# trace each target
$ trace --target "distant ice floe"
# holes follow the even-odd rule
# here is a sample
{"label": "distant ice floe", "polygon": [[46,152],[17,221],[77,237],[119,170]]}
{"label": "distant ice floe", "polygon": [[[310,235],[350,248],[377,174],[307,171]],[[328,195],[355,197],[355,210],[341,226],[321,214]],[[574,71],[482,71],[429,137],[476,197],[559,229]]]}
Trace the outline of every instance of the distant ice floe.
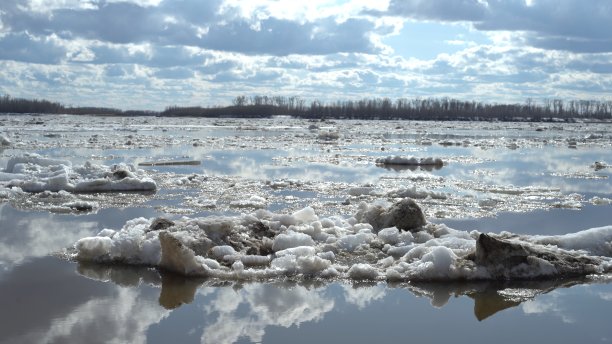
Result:
{"label": "distant ice floe", "polygon": [[339,139],[341,137],[340,136],[339,132],[335,131],[320,131],[317,136],[317,140],[318,139],[322,141],[335,141]]}
{"label": "distant ice floe", "polygon": [[422,158],[411,157],[395,156],[390,156],[376,159],[375,163],[378,165],[391,165],[414,166],[435,166],[442,167],[445,163],[439,158],[430,157]]}
{"label": "distant ice floe", "polygon": [[230,206],[232,207],[241,208],[265,208],[267,204],[267,200],[261,196],[253,195],[247,199],[237,200],[230,202]]}
{"label": "distant ice floe", "polygon": [[261,209],[249,214],[231,217],[182,218],[178,220],[137,218],[129,221],[120,230],[104,229],[97,236],[82,238],[76,242],[69,256],[77,261],[151,266],[189,276],[229,280],[253,280],[283,278],[307,278],[402,281],[494,280],[552,278],[604,273],[612,270],[612,225],[560,236],[520,236],[505,232],[498,235],[455,230],[444,225],[427,223],[418,205],[410,199],[404,199],[389,206],[361,203],[357,214],[348,218],[336,216],[321,219],[310,206],[291,214],[277,214]]}
{"label": "distant ice floe", "polygon": [[144,171],[138,169],[131,165],[123,164],[118,164],[110,166],[93,164],[88,162],[81,166],[73,166],[71,161],[60,159],[47,158],[36,154],[25,154],[8,160],[6,168],[0,174],[0,186],[7,188],[19,188],[25,192],[32,192],[36,193],[46,191],[58,192],[63,191],[79,193],[96,192],[131,191],[155,191],[157,187],[155,181],[145,175]]}

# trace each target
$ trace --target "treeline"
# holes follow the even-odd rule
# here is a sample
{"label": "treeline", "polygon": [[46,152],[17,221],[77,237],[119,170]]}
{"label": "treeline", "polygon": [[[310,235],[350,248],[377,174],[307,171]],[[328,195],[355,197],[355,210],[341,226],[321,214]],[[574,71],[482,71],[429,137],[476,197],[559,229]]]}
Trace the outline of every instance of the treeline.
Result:
{"label": "treeline", "polygon": [[329,102],[314,101],[308,102],[299,97],[265,96],[237,96],[231,106],[205,107],[191,107],[171,106],[160,112],[132,110],[126,111],[111,108],[95,107],[69,107],[45,100],[13,98],[9,96],[1,96],[0,101],[0,113],[77,114],[103,115],[110,116],[150,116],[195,117],[227,117],[260,118],[274,116],[290,116],[309,119],[384,119],[431,120],[489,120],[512,121],[544,121],[582,119],[612,120],[612,101],[546,99],[540,103],[529,99],[520,104],[494,104],[472,101],[465,101],[449,98],[422,98],[410,99],[402,98],[395,100],[387,98],[375,98]]}
{"label": "treeline", "polygon": [[327,103],[316,100],[309,103],[298,97],[239,96],[234,99],[232,106],[207,108],[197,107],[169,107],[159,114],[166,116],[238,117],[264,117],[284,115],[310,119],[384,119],[437,120],[489,120],[512,121],[519,120],[538,121],[567,120],[580,118],[608,120],[612,119],[612,101],[578,100],[564,101],[560,99],[547,99],[540,103],[528,99],[522,104],[493,104],[471,101],[465,101],[449,98],[399,99],[379,98],[339,101]]}
{"label": "treeline", "polygon": [[139,116],[156,115],[158,112],[133,110],[125,111],[119,109],[100,107],[67,107],[62,104],[45,100],[16,98],[6,95],[0,97],[0,113],[33,114],[65,114],[82,115],[86,114],[91,115],[122,116]]}

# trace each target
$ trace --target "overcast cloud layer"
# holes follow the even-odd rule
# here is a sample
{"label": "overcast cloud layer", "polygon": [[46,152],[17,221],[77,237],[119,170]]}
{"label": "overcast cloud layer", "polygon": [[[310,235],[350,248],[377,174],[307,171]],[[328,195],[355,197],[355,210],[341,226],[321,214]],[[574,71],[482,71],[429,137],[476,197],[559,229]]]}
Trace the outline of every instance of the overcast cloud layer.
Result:
{"label": "overcast cloud layer", "polygon": [[[236,95],[283,95],[326,100],[371,97],[450,97],[491,102],[522,102],[527,98],[612,99],[612,3],[607,0],[580,1],[576,0],[391,0],[387,2],[310,0],[307,4],[293,1],[183,0],[1,0],[0,5],[0,93],[20,97],[50,99],[73,105],[94,105],[124,108],[160,109],[168,105],[197,105],[228,104]],[[426,49],[430,59],[419,58]],[[414,28],[422,24],[425,31],[417,32]],[[436,38],[430,38],[431,30],[438,32]]]}

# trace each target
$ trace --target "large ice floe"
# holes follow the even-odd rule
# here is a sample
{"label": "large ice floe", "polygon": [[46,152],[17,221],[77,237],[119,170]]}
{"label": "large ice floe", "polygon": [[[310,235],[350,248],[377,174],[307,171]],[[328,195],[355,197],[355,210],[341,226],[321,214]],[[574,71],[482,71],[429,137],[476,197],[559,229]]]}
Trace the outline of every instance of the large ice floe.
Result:
{"label": "large ice floe", "polygon": [[359,210],[354,216],[347,218],[336,216],[321,219],[310,206],[291,214],[277,214],[261,209],[249,214],[231,217],[184,218],[176,220],[161,218],[148,219],[138,218],[128,221],[121,230],[104,229],[97,236],[83,238],[77,241],[68,256],[76,261],[150,266],[188,276],[211,278],[225,280],[265,280],[279,278],[304,278],[411,281],[546,279],[604,273],[612,270],[612,226],[595,228],[572,234],[556,236],[521,236],[510,233],[490,234],[454,230],[444,225],[427,222],[419,206],[412,199],[406,198],[392,204],[360,204]]}
{"label": "large ice floe", "polygon": [[72,162],[68,160],[48,158],[37,154],[26,154],[10,158],[4,171],[0,173],[0,186],[10,189],[18,188],[25,192],[40,192],[49,191],[54,192],[63,191],[79,193],[94,192],[137,191],[154,191],[157,187],[156,183],[150,178],[145,175],[143,171],[127,164],[117,164],[109,166],[95,164],[88,162],[79,166],[73,166]]}

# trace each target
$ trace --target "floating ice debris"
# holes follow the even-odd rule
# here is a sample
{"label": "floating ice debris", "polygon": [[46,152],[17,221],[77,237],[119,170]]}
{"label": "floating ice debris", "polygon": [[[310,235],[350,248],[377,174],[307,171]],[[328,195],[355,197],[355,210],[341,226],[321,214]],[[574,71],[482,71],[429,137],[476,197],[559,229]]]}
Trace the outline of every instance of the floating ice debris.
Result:
{"label": "floating ice debris", "polygon": [[442,200],[447,199],[447,195],[443,193],[439,192],[429,191],[419,189],[415,186],[407,188],[403,188],[396,190],[391,191],[387,193],[387,197],[398,198],[404,198],[423,199],[428,198]]}
{"label": "floating ice debris", "polygon": [[91,211],[99,207],[97,203],[96,202],[78,201],[72,201],[74,202],[70,202],[63,204],[63,206],[74,210],[80,212],[86,212]]}
{"label": "floating ice debris", "polygon": [[591,167],[595,169],[596,171],[607,168],[610,166],[604,161],[596,161]]}
{"label": "floating ice debris", "polygon": [[229,206],[240,208],[265,208],[267,204],[267,203],[266,199],[260,196],[254,195],[247,199],[241,200],[232,201]]}
{"label": "floating ice debris", "polygon": [[0,172],[0,183],[4,182],[6,187],[18,187],[27,192],[59,191],[63,190],[71,192],[101,192],[124,191],[154,191],[157,187],[156,183],[150,178],[145,176],[144,172],[130,165],[120,164],[110,166],[98,165],[87,162],[81,166],[72,166],[71,162],[67,160],[45,158],[36,154],[28,154],[9,159],[5,172]]}
{"label": "floating ice debris", "polygon": [[184,177],[174,180],[174,184],[179,185],[183,185],[196,184],[202,181],[203,181],[207,180],[208,176],[201,174],[192,174],[192,175]]}
{"label": "floating ice debris", "polygon": [[[231,217],[184,218],[175,221],[140,218],[128,221],[121,230],[104,229],[97,236],[84,238],[76,242],[72,257],[79,261],[87,261],[151,266],[176,272],[184,275],[229,280],[245,280],[296,277],[344,278],[362,280],[385,280],[394,281],[520,279],[549,278],[604,273],[612,270],[612,225],[560,236],[520,236],[504,233],[497,235],[454,230],[443,225],[426,223],[414,200],[406,199],[389,206],[361,204],[360,214],[346,219],[337,216],[320,219],[310,207],[291,214],[277,214],[262,210],[246,215]],[[411,231],[399,230],[408,225]]]}
{"label": "floating ice debris", "polygon": [[487,208],[491,208],[496,206],[500,203],[503,202],[502,200],[494,198],[486,198],[488,199],[483,199],[478,201],[478,205],[481,207]]}
{"label": "floating ice debris", "polygon": [[141,162],[137,164],[140,166],[196,166],[201,164],[201,162],[197,160],[159,160],[161,161],[157,161]]}
{"label": "floating ice debris", "polygon": [[379,165],[395,165],[418,166],[443,166],[444,162],[439,158],[428,157],[424,158],[393,156],[385,157],[376,159],[375,163]]}
{"label": "floating ice debris", "polygon": [[582,208],[582,199],[583,199],[582,195],[575,193],[571,193],[573,194],[567,195],[567,199],[559,202],[553,203],[553,206],[557,208],[578,209]]}
{"label": "floating ice debris", "polygon": [[340,134],[338,132],[326,131],[321,131],[317,136],[317,137],[319,140],[328,141],[334,141],[339,139],[340,138]]}
{"label": "floating ice debris", "polygon": [[553,203],[553,207],[557,208],[574,209],[581,209],[583,204],[579,201],[575,200],[567,200],[565,201],[564,201]]}

